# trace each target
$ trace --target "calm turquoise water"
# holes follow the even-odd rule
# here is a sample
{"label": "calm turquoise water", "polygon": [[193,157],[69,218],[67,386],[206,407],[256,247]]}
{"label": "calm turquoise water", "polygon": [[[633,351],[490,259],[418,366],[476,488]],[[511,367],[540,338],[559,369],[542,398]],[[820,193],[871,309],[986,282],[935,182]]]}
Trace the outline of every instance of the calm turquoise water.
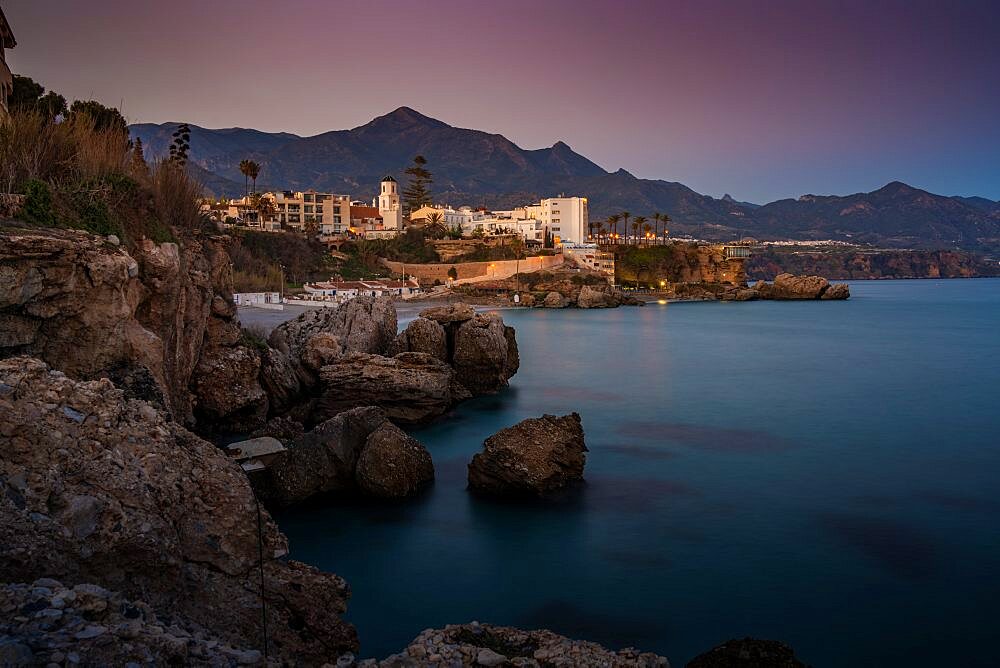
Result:
{"label": "calm turquoise water", "polygon": [[[503,317],[516,328],[523,363],[508,392],[464,404],[446,421],[415,433],[433,453],[438,481],[425,496],[402,505],[319,504],[280,516],[295,557],[346,577],[354,591],[348,618],[358,626],[364,656],[382,656],[400,649],[423,628],[475,620],[553,630],[617,647],[632,645],[665,654],[677,666],[725,639],[747,635],[783,639],[815,666],[995,666],[1000,613],[1000,280],[854,282],[851,301],[836,303],[685,303],[603,311],[507,311]],[[550,506],[505,505],[472,498],[465,489],[466,464],[487,436],[526,417],[579,411],[590,447],[584,490]]]}

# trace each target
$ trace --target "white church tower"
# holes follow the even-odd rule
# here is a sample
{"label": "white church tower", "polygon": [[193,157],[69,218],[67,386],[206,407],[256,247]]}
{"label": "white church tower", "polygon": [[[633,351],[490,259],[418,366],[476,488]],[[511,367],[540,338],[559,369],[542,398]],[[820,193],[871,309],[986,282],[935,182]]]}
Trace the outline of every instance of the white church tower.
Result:
{"label": "white church tower", "polygon": [[380,194],[378,198],[378,205],[379,213],[383,221],[383,225],[384,229],[402,230],[402,214],[397,186],[398,184],[392,176],[387,176],[381,180],[381,187]]}

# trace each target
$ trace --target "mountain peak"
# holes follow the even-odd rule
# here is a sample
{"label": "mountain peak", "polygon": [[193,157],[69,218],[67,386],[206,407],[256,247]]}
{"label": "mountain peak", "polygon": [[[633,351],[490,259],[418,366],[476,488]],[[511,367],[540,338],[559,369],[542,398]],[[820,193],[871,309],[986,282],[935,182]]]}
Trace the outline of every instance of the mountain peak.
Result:
{"label": "mountain peak", "polygon": [[427,116],[407,106],[402,106],[389,113],[375,118],[360,128],[371,128],[390,129],[395,131],[406,128],[423,127],[450,127],[445,123]]}
{"label": "mountain peak", "polygon": [[876,192],[889,195],[908,194],[918,192],[918,189],[900,181],[896,180],[885,185]]}

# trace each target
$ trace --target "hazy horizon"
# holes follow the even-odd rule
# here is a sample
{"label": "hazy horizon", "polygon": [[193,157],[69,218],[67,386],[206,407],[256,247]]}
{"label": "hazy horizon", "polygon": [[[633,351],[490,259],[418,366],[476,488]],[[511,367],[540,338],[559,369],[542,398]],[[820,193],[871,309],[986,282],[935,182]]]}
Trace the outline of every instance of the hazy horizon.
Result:
{"label": "hazy horizon", "polygon": [[688,4],[637,2],[622,6],[593,1],[481,5],[442,0],[415,7],[401,1],[316,3],[178,2],[139,7],[117,0],[90,2],[6,0],[3,8],[20,43],[7,54],[11,68],[70,98],[95,99],[121,107],[131,123],[184,121],[210,128],[239,127],[307,136],[356,127],[404,105],[454,126],[499,133],[527,150],[563,142],[610,172],[622,168],[639,177],[681,182],[701,193],[761,203],[800,195],[865,193],[897,180],[934,193],[1000,199],[1000,125],[993,119],[1000,97],[1000,41],[991,36],[1000,19],[1000,4],[967,2],[947,9],[932,3],[773,3],[763,7],[741,2]]}

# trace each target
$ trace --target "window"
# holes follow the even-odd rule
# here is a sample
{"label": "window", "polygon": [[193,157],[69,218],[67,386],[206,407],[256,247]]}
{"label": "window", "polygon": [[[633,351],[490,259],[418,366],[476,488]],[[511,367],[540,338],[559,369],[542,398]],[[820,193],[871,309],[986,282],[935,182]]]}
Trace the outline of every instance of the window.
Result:
{"label": "window", "polygon": [[307,213],[312,213],[314,208],[312,205],[305,205],[304,208],[304,212]]}

